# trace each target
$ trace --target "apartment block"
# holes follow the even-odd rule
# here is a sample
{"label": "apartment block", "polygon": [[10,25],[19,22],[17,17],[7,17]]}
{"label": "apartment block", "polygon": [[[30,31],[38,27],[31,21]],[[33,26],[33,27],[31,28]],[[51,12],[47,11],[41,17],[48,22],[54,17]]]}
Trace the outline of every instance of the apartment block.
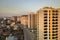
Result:
{"label": "apartment block", "polygon": [[45,8],[42,8],[38,10],[36,15],[37,15],[36,17],[37,19],[36,18],[37,22],[36,21],[37,29],[37,40],[60,40],[60,9],[58,8],[47,7],[43,7]]}

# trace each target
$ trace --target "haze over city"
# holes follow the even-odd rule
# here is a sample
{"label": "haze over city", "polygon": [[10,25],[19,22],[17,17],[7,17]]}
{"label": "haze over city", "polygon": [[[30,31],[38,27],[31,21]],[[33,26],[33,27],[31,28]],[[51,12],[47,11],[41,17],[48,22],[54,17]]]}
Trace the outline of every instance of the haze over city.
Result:
{"label": "haze over city", "polygon": [[0,0],[0,40],[60,40],[60,0]]}
{"label": "haze over city", "polygon": [[0,16],[17,16],[25,14],[28,14],[30,12],[35,12],[41,8],[46,6],[51,7],[51,6],[55,8],[59,8],[60,6],[60,0],[0,0]]}

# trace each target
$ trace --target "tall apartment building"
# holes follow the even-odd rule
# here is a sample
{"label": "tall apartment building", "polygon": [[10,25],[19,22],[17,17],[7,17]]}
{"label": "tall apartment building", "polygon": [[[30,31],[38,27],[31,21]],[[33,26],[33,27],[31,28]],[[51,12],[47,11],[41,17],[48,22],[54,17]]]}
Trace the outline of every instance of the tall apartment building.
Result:
{"label": "tall apartment building", "polygon": [[34,35],[33,39],[36,40],[36,28],[37,30],[35,23],[36,25],[36,19],[35,21],[36,17],[36,14],[33,12],[31,12],[28,16],[28,29],[34,34],[33,37]]}
{"label": "tall apartment building", "polygon": [[36,18],[37,22],[36,24],[37,26],[37,40],[60,40],[60,9],[58,8],[46,7],[43,8],[39,10],[38,10],[36,15],[38,16],[36,17],[37,19]]}
{"label": "tall apartment building", "polygon": [[35,15],[32,11],[28,16],[28,27],[32,32],[33,30],[33,29],[35,26]]}

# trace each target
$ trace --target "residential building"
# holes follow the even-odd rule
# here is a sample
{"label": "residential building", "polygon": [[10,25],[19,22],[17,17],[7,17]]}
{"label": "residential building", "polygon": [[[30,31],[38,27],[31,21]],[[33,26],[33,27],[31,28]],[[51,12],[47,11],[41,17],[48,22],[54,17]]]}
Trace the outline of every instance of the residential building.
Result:
{"label": "residential building", "polygon": [[17,22],[20,23],[21,23],[21,16],[17,16]]}
{"label": "residential building", "polygon": [[37,31],[36,28],[37,30],[36,25],[36,14],[33,12],[31,12],[28,16],[28,28],[30,31],[31,32],[34,34],[34,38],[33,36],[34,40],[36,40],[36,35]]}
{"label": "residential building", "polygon": [[28,24],[28,15],[22,15],[21,18],[21,24],[25,25],[26,27]]}
{"label": "residential building", "polygon": [[37,40],[60,40],[60,9],[49,7],[45,7],[43,8],[38,10],[36,15],[37,15],[36,17],[37,19],[36,18],[37,22],[36,21],[37,29]]}

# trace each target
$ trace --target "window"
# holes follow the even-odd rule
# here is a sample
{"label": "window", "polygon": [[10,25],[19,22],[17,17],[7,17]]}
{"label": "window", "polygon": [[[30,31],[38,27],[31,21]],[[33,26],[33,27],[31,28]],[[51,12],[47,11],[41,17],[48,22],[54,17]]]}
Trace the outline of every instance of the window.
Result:
{"label": "window", "polygon": [[59,28],[52,28],[53,30],[57,30]]}
{"label": "window", "polygon": [[58,38],[57,36],[56,38]]}
{"label": "window", "polygon": [[50,31],[50,28],[49,29]]}
{"label": "window", "polygon": [[49,12],[46,10],[44,10],[44,12]]}
{"label": "window", "polygon": [[52,36],[56,36],[56,34],[52,34]]}
{"label": "window", "polygon": [[44,30],[47,30],[47,28],[44,28]]}
{"label": "window", "polygon": [[47,39],[47,37],[44,37],[44,39]]}
{"label": "window", "polygon": [[53,12],[52,15],[55,15]]}
{"label": "window", "polygon": [[44,16],[44,18],[47,18],[47,16]]}
{"label": "window", "polygon": [[58,13],[55,14],[58,15]]}
{"label": "window", "polygon": [[47,24],[47,22],[44,22],[44,24]]}
{"label": "window", "polygon": [[58,27],[58,25],[51,25],[54,27]]}
{"label": "window", "polygon": [[44,36],[47,36],[47,34],[44,34]]}
{"label": "window", "polygon": [[58,24],[58,22],[52,22],[52,24]]}
{"label": "window", "polygon": [[55,30],[55,28],[52,28],[52,30]]}
{"label": "window", "polygon": [[58,15],[58,13],[52,13],[52,15]]}
{"label": "window", "polygon": [[52,33],[57,33],[59,31],[52,31]]}
{"label": "window", "polygon": [[47,31],[44,31],[44,33],[47,33]]}
{"label": "window", "polygon": [[50,34],[49,35],[50,37]]}
{"label": "window", "polygon": [[47,13],[44,13],[44,15],[47,15]]}
{"label": "window", "polygon": [[55,12],[53,9],[52,12]]}
{"label": "window", "polygon": [[55,37],[52,37],[52,39],[55,39]]}
{"label": "window", "polygon": [[58,18],[58,16],[53,16],[53,18]]}
{"label": "window", "polygon": [[58,10],[52,10],[52,12],[58,12]]}
{"label": "window", "polygon": [[57,33],[56,35],[58,35]]}
{"label": "window", "polygon": [[57,33],[54,31],[52,31],[52,33]]}
{"label": "window", "polygon": [[58,12],[58,10],[55,11]]}
{"label": "window", "polygon": [[55,29],[58,30],[58,28]]}
{"label": "window", "polygon": [[52,21],[58,21],[58,19],[52,19]]}
{"label": "window", "polygon": [[44,19],[44,21],[47,21],[47,19]]}
{"label": "window", "polygon": [[50,19],[49,20],[50,22]]}
{"label": "window", "polygon": [[50,37],[49,38],[50,40]]}
{"label": "window", "polygon": [[57,30],[56,32],[58,32]]}
{"label": "window", "polygon": [[44,25],[44,27],[47,27],[47,25]]}

